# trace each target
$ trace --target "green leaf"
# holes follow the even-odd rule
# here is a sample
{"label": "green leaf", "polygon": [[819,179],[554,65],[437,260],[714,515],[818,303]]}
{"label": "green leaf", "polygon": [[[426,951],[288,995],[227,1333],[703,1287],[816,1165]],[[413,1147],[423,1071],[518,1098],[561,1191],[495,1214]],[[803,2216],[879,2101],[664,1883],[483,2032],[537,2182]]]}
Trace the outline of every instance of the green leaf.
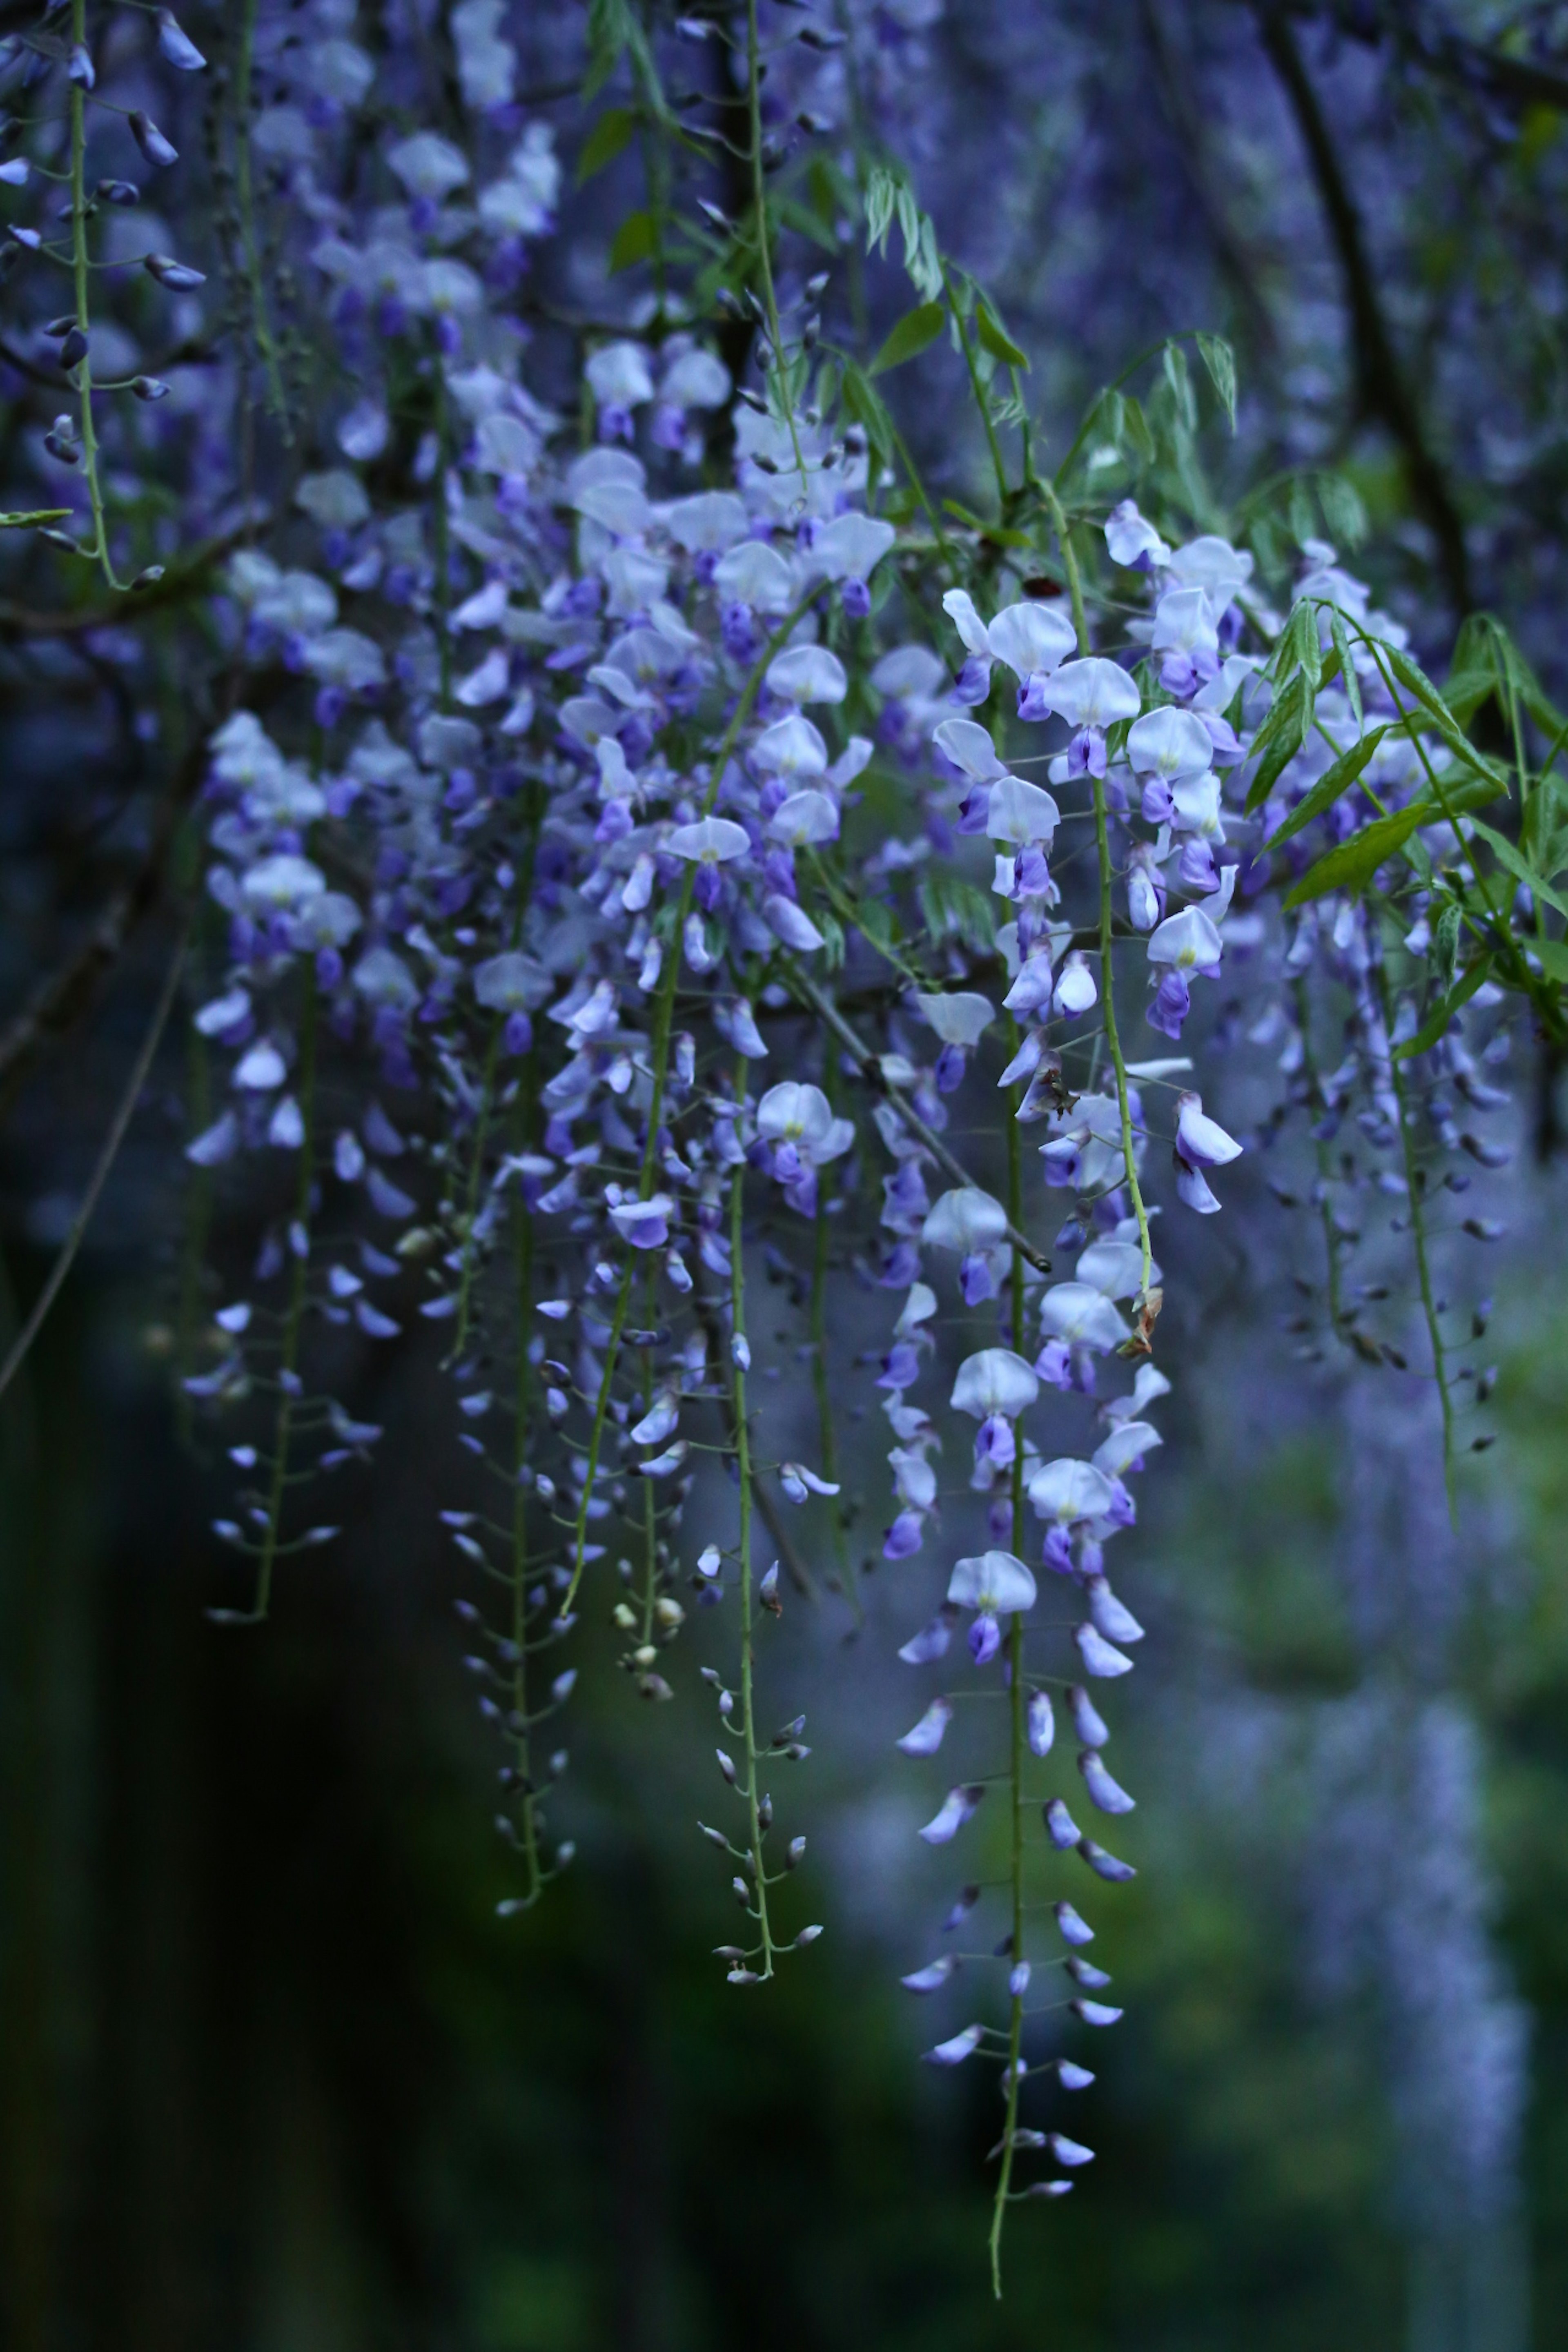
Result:
{"label": "green leaf", "polygon": [[843,403],[846,413],[864,428],[882,467],[892,465],[895,446],[891,419],[884,403],[859,363],[848,361],[844,369]]}
{"label": "green leaf", "polygon": [[1512,842],[1479,819],[1474,819],[1473,831],[1485,839],[1500,863],[1535,895],[1560,912],[1568,915],[1568,898],[1555,888],[1551,881],[1530,864]]}
{"label": "green leaf", "polygon": [[1133,449],[1145,464],[1152,464],[1155,457],[1155,441],[1142,404],[1135,396],[1130,394],[1123,397],[1123,416],[1121,439]]}
{"label": "green leaf", "polygon": [[1342,611],[1336,606],[1330,609],[1331,644],[1338,657],[1342,686],[1357,728],[1364,722],[1358,680]]}
{"label": "green leaf", "polygon": [[588,28],[588,66],[581,94],[585,100],[594,98],[614,72],[632,34],[625,0],[590,0]]}
{"label": "green leaf", "polygon": [[872,362],[869,371],[872,377],[889,371],[919,355],[933,342],[942,332],[946,314],[942,303],[928,300],[909,312],[895,324]]}
{"label": "green leaf", "polygon": [[1189,432],[1195,430],[1197,422],[1196,409],[1185,352],[1178,342],[1168,341],[1163,348],[1162,363],[1164,379],[1170,389],[1176,415]]}
{"label": "green leaf", "polygon": [[827,908],[814,906],[811,910],[811,919],[816,924],[824,940],[823,953],[825,969],[830,971],[840,970],[845,961],[845,933],[837,917]]}
{"label": "green leaf", "polygon": [[35,528],[58,522],[68,518],[72,511],[69,508],[0,512],[0,529]]}
{"label": "green leaf", "polygon": [[1471,965],[1430,1013],[1417,1034],[1393,1048],[1393,1059],[1408,1059],[1430,1050],[1446,1034],[1452,1018],[1479,990],[1491,968],[1490,951],[1484,953]]}
{"label": "green leaf", "polygon": [[1234,353],[1230,342],[1216,335],[1201,332],[1196,336],[1197,346],[1214,389],[1226,415],[1232,433],[1237,431],[1237,375]]}
{"label": "green leaf", "polygon": [[1547,977],[1561,984],[1568,983],[1568,942],[1536,940],[1528,942],[1530,951],[1538,958]]}
{"label": "green leaf", "polygon": [[893,222],[900,184],[896,177],[882,166],[877,166],[869,173],[865,199],[867,247],[868,251],[879,252],[883,249]]}
{"label": "green leaf", "polygon": [[608,265],[610,273],[614,274],[652,257],[656,247],[655,226],[652,214],[645,209],[628,215],[616,230],[610,247]]}
{"label": "green leaf", "polygon": [[1318,495],[1329,535],[1351,550],[1360,545],[1367,536],[1369,525],[1365,507],[1352,483],[1339,473],[1324,472],[1318,477]]}
{"label": "green leaf", "polygon": [[1373,823],[1352,839],[1335,848],[1310,868],[1287,897],[1283,904],[1289,909],[1334,890],[1342,889],[1355,896],[1364,889],[1381,866],[1402,847],[1421,823],[1431,819],[1431,807],[1417,803]]}
{"label": "green leaf", "polygon": [[1293,608],[1276,658],[1276,676],[1286,677],[1292,667],[1299,667],[1306,676],[1310,692],[1315,696],[1321,680],[1322,665],[1317,609],[1314,604],[1302,601]]}
{"label": "green leaf", "polygon": [[1493,784],[1496,794],[1508,793],[1508,779],[1496,763],[1479,751],[1468,740],[1436,687],[1414,659],[1401,649],[1380,640],[1379,652],[1394,677],[1433,720],[1441,738],[1459,760]]}
{"label": "green leaf", "polygon": [[980,343],[995,359],[1013,367],[1027,370],[1031,364],[1027,356],[1005,331],[987,296],[979,293],[976,303],[975,326]]}
{"label": "green leaf", "polygon": [[894,910],[881,899],[868,898],[856,903],[855,921],[868,943],[883,954],[895,947],[900,936],[900,927]]}
{"label": "green leaf", "polygon": [[1262,754],[1248,793],[1246,805],[1248,814],[1263,803],[1284,768],[1301,748],[1311,716],[1311,699],[1305,674],[1298,669],[1278,696],[1254,740],[1254,751]]}
{"label": "green leaf", "polygon": [[636,110],[626,108],[611,108],[599,117],[579,153],[575,173],[576,184],[581,185],[616,158],[629,143],[637,121]]}
{"label": "green leaf", "polygon": [[1369,732],[1340,756],[1264,845],[1264,852],[1271,851],[1296,835],[1324,812],[1358,779],[1389,730],[1381,726]]}
{"label": "green leaf", "polygon": [[959,938],[976,956],[994,952],[995,925],[991,895],[973,884],[952,877],[937,874],[923,877],[919,888],[919,902],[926,930],[935,943],[953,935]]}

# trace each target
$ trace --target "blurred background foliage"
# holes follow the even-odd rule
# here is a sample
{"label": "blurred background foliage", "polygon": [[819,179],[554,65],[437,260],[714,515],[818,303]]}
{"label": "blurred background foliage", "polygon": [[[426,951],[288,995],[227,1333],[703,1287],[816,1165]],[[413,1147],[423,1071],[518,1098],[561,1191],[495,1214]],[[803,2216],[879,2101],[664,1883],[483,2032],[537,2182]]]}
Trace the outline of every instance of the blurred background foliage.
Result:
{"label": "blurred background foliage", "polygon": [[[462,1684],[458,1568],[436,1520],[462,1479],[432,1350],[367,1359],[354,1395],[367,1417],[417,1433],[355,1490],[346,1541],[297,1569],[266,1636],[236,1642],[209,1626],[216,1488],[169,1403],[165,1341],[180,1278],[170,1163],[181,1078],[172,1066],[127,1155],[61,1308],[0,1414],[0,2329],[21,2352],[701,2352],[723,2343],[901,2352],[1052,2345],[1064,2352],[1521,2352],[1568,2346],[1568,1371],[1552,1071],[1537,1078],[1539,1169],[1495,1277],[1496,1444],[1469,1478],[1455,1538],[1415,1391],[1292,1359],[1291,1253],[1262,1190],[1238,1209],[1237,1259],[1201,1263],[1180,1434],[1152,1481],[1133,1597],[1153,1636],[1131,1721],[1140,1880],[1101,1944],[1130,2011],[1084,2103],[1100,2162],[1066,2205],[1019,2216],[1003,2305],[985,2294],[982,2159],[997,2126],[987,2085],[915,2065],[929,2016],[897,1988],[938,1897],[910,1856],[913,1808],[884,1768],[907,1712],[879,1570],[864,1635],[791,1604],[783,1651],[828,1644],[838,1660],[796,1796],[826,1937],[764,2000],[735,1996],[708,1955],[728,1927],[693,1822],[712,1772],[693,1697],[701,1628],[679,1655],[678,1704],[652,1712],[596,1675],[563,1799],[581,1864],[533,1918],[500,1922],[484,1743]],[[1241,433],[1215,459],[1226,486],[1300,536],[1296,469],[1340,466],[1366,510],[1359,562],[1428,646],[1467,609],[1500,610],[1563,692],[1568,11],[1412,1],[1272,10],[1216,0],[910,0],[853,8],[865,140],[910,159],[948,246],[995,289],[1053,436],[1144,341],[1197,325],[1229,332],[1242,362]],[[38,708],[5,668],[0,976],[7,1002],[141,849],[115,829],[129,792],[111,728]],[[132,990],[16,1072],[0,1160],[9,1319],[28,1305],[139,1030]],[[963,497],[977,456],[941,397],[940,354],[906,427],[942,492]],[[596,184],[558,261],[563,288],[601,301],[616,173]],[[521,9],[542,89],[581,71],[581,13]],[[872,341],[909,299],[882,265],[861,289]],[[582,114],[564,94],[542,104],[570,147]],[[239,1265],[257,1243],[239,1213],[217,1250]]]}

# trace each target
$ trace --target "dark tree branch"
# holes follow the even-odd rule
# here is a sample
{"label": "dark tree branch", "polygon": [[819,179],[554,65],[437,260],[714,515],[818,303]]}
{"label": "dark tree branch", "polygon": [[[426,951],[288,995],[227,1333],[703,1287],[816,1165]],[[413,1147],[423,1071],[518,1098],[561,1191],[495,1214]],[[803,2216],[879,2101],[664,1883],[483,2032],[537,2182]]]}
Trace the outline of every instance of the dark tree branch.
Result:
{"label": "dark tree branch", "polygon": [[1173,131],[1177,157],[1201,212],[1220,268],[1232,288],[1257,352],[1267,359],[1277,355],[1278,337],[1272,317],[1258,286],[1251,255],[1235,227],[1209,163],[1209,148],[1201,107],[1194,94],[1176,45],[1170,37],[1167,16],[1168,0],[1140,0],[1140,13],[1161,102]]}
{"label": "dark tree branch", "polygon": [[1337,253],[1350,316],[1359,407],[1386,426],[1403,451],[1412,499],[1436,540],[1440,569],[1452,604],[1461,616],[1475,609],[1464,528],[1441,467],[1430,449],[1383,313],[1360,215],[1287,15],[1277,0],[1253,0],[1262,42],[1297,121]]}

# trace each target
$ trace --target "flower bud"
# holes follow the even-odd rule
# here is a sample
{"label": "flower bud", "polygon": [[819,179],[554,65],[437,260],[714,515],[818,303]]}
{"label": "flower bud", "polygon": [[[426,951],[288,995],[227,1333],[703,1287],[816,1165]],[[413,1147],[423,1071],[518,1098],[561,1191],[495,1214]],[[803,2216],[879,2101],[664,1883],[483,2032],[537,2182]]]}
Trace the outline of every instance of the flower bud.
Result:
{"label": "flower bud", "polygon": [[165,168],[178,162],[178,152],[142,110],[133,110],[128,117],[129,126],[144,158],[155,167]]}

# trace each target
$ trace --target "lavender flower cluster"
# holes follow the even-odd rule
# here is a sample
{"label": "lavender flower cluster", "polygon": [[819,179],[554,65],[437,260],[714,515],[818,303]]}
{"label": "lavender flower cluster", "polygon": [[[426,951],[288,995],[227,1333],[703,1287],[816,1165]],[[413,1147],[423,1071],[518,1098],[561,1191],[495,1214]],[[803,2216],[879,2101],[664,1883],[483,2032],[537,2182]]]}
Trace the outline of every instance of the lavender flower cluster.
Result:
{"label": "lavender flower cluster", "polygon": [[[1115,2024],[1079,1899],[1133,1867],[1083,1830],[1060,1792],[1054,1741],[1070,1722],[1079,1786],[1097,1814],[1131,1811],[1093,1688],[1128,1674],[1142,1625],[1111,1588],[1107,1547],[1137,1522],[1134,1481],[1163,1437],[1154,1218],[1210,1215],[1216,1172],[1308,1130],[1333,1341],[1379,1364],[1407,1360],[1343,1294],[1353,1194],[1386,1195],[1418,1283],[1451,1457],[1465,1379],[1434,1271],[1438,1182],[1507,1158],[1469,1118],[1502,1097],[1513,1006],[1556,1036],[1561,789],[1527,734],[1548,706],[1501,634],[1472,635],[1445,697],[1331,549],[1310,541],[1284,602],[1195,489],[1196,399],[1180,345],[1163,353],[1132,490],[1100,411],[1055,477],[1039,470],[1024,357],[901,183],[845,229],[875,246],[896,214],[921,297],[873,363],[835,334],[836,269],[818,263],[778,194],[813,152],[810,110],[764,100],[756,7],[703,10],[649,38],[628,11],[595,10],[589,82],[631,102],[600,113],[578,164],[635,129],[648,149],[649,201],[616,232],[615,262],[647,275],[613,316],[568,321],[564,373],[531,294],[568,201],[551,124],[519,99],[502,0],[384,13],[380,49],[356,38],[353,0],[248,1],[225,53],[221,257],[227,341],[197,300],[204,273],[150,241],[142,275],[174,299],[163,374],[116,369],[132,327],[93,313],[89,270],[124,268],[142,193],[87,170],[129,141],[172,171],[158,75],[194,78],[205,63],[167,9],[145,18],[73,6],[11,48],[17,162],[0,173],[24,196],[69,150],[69,239],[18,215],[9,224],[18,286],[62,264],[77,289],[55,336],[77,402],[43,436],[37,462],[67,504],[43,527],[117,599],[110,656],[146,692],[157,667],[136,603],[165,595],[184,558],[133,487],[177,478],[210,537],[194,593],[216,654],[199,773],[209,980],[190,1013],[220,1104],[186,1145],[187,1160],[276,1204],[253,1282],[215,1316],[216,1358],[185,1391],[238,1432],[237,1495],[217,1533],[252,1563],[251,1622],[268,1615],[279,1561],[333,1535],[298,1509],[317,1474],[372,1460],[382,1433],[321,1381],[326,1334],[438,1331],[461,1444],[489,1497],[444,1516],[473,1577],[468,1666],[503,1750],[501,1832],[526,1911],[571,1857],[555,1795],[574,1633],[589,1608],[608,1613],[632,1688],[676,1696],[672,1650],[694,1612],[724,1609],[731,1678],[707,1668],[731,1811],[705,1834],[726,1857],[744,1939],[721,1948],[731,1983],[767,1979],[821,1931],[780,1917],[803,1838],[773,1867],[769,1774],[807,1752],[802,1719],[769,1737],[760,1640],[788,1588],[814,1586],[809,1553],[859,1611],[837,1414],[842,1401],[879,1401],[890,1442],[881,1559],[936,1561],[943,1598],[899,1654],[950,1685],[897,1744],[922,1763],[953,1736],[959,1779],[920,1833],[944,1849],[996,1785],[1004,1811],[1000,1889],[964,1884],[944,1921],[948,1946],[903,1980],[946,1999],[962,1964],[984,2013],[935,2042],[932,2063],[997,2065],[1004,2095],[992,2255],[1020,2196],[1057,2198],[1092,2151],[1048,2121],[1025,2120],[1046,2076],[1072,2092],[1093,2080],[1058,2030]],[[938,510],[877,381],[940,341],[963,363],[995,462],[997,517]],[[801,1299],[819,1431],[809,1461],[775,1436],[749,1286],[764,1260]],[[1184,1029],[1272,1055],[1272,1107],[1237,1138],[1205,1108]],[[728,86],[711,98],[725,130],[671,108],[663,79],[671,55],[719,51]],[[733,1478],[723,1539],[683,1549],[689,1501],[711,1512],[702,1457]],[[839,45],[800,10],[771,94]],[[1512,771],[1472,724],[1484,706],[1510,713]],[[1007,1728],[988,1748],[959,1702],[990,1697]],[[830,1307],[831,1278],[864,1286],[852,1336]],[[950,1333],[963,1349],[944,1407],[931,1373]],[[1220,402],[1234,402],[1227,353],[1202,351]],[[968,1484],[938,1472],[973,1423]],[[1003,1896],[973,1954],[952,1938]],[[1331,1071],[1319,1045],[1331,1025],[1343,1051]]]}

